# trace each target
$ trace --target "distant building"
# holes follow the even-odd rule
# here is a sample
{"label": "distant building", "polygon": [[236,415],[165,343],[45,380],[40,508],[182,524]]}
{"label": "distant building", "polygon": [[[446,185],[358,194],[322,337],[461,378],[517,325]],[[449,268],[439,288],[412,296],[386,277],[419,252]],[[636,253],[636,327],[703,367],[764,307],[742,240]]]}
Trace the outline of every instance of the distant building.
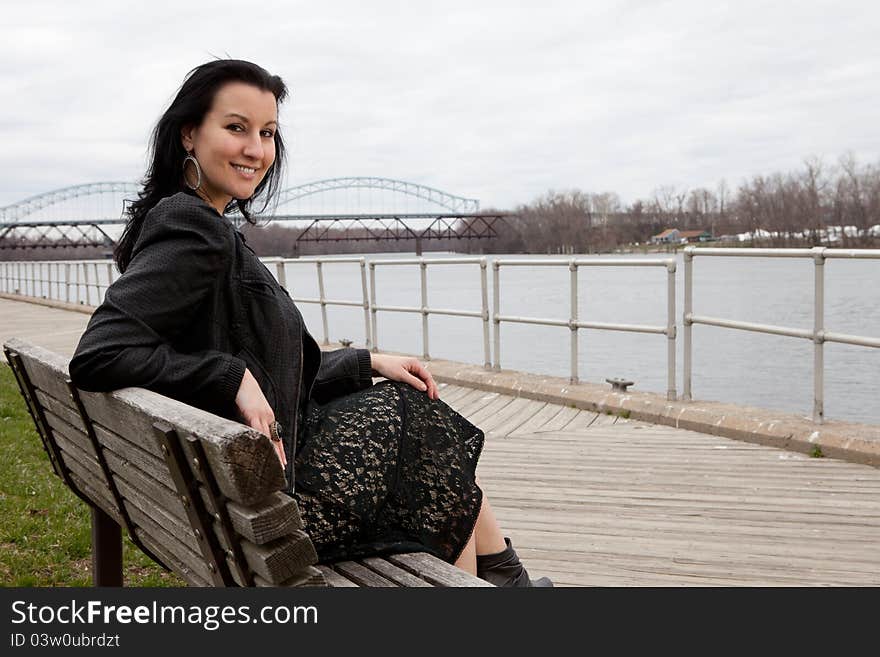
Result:
{"label": "distant building", "polygon": [[682,242],[704,242],[712,240],[712,235],[708,231],[702,230],[693,230],[691,231],[682,231],[678,234]]}
{"label": "distant building", "polygon": [[681,242],[681,232],[677,229],[666,229],[660,233],[651,237],[651,242],[655,244],[677,244]]}
{"label": "distant building", "polygon": [[710,232],[703,230],[699,230],[681,231],[674,228],[669,228],[650,238],[651,243],[658,244],[676,244],[711,241],[713,238]]}

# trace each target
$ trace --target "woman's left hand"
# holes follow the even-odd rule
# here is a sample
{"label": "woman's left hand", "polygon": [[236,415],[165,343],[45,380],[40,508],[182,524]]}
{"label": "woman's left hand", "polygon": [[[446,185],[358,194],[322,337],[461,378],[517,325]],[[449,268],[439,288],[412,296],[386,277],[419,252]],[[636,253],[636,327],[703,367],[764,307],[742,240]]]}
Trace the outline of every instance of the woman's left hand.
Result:
{"label": "woman's left hand", "polygon": [[388,379],[407,383],[418,390],[427,392],[430,399],[439,399],[439,389],[430,372],[417,358],[371,353],[371,367],[376,374]]}

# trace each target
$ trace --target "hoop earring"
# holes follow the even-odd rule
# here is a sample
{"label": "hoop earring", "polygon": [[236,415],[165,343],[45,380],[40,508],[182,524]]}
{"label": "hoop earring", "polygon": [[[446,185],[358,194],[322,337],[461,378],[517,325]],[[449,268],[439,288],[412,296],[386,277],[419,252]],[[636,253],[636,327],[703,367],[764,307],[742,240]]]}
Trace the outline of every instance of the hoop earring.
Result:
{"label": "hoop earring", "polygon": [[[202,174],[200,166],[197,160],[191,153],[187,153],[182,165],[184,182],[186,186],[195,191],[200,188],[202,179]],[[191,184],[186,174],[186,166],[188,162],[192,162],[195,168],[197,175],[197,180],[195,185]]]}

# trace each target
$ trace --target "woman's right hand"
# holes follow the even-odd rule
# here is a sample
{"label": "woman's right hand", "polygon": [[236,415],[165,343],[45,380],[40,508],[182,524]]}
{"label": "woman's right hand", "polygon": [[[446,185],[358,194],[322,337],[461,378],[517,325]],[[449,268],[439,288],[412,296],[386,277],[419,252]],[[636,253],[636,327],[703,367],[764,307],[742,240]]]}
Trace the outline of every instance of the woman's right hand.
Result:
{"label": "woman's right hand", "polygon": [[246,424],[266,436],[270,441],[275,449],[282,466],[286,467],[287,461],[282,441],[271,441],[270,425],[275,421],[274,412],[265,397],[258,383],[249,370],[246,369],[236,396],[235,401],[237,407]]}

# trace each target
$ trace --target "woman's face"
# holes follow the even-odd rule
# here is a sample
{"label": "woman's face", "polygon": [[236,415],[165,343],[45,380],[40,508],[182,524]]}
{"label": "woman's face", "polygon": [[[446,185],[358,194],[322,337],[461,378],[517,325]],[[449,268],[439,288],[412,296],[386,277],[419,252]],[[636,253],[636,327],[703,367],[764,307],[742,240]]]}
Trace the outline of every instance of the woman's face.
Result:
{"label": "woman's face", "polygon": [[[275,159],[275,146],[274,135],[277,128],[277,103],[272,93],[242,82],[230,82],[221,87],[217,92],[212,106],[199,126],[185,126],[181,135],[184,148],[197,158],[202,176],[199,191],[208,202],[222,214],[227,204],[233,199],[246,199],[251,197]],[[187,179],[194,183],[197,177],[191,165],[186,166]]]}

